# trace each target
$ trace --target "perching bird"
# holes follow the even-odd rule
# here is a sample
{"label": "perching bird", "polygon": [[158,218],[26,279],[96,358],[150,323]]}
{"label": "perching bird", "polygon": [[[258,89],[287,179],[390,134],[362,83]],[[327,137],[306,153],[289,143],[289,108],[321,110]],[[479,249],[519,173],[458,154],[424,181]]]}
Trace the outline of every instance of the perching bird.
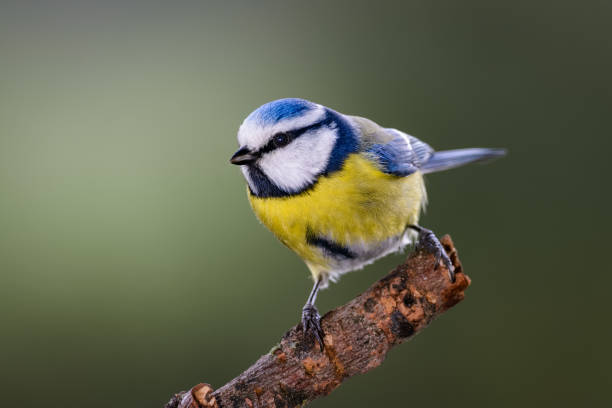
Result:
{"label": "perching bird", "polygon": [[423,174],[449,169],[472,162],[485,160],[505,155],[504,149],[472,148],[437,152],[421,140],[395,129],[384,128],[366,118],[345,115],[324,106],[301,99],[289,98],[269,102],[258,108],[245,119],[238,132],[239,149],[229,161],[240,166],[248,185],[248,197],[257,218],[277,236],[280,241],[299,255],[310,269],[315,284],[302,311],[302,326],[305,333],[312,331],[323,350],[324,345],[319,313],[314,305],[318,290],[327,287],[330,280],[335,282],[344,273],[358,269],[387,254],[398,251],[416,240],[419,246],[434,253],[439,263],[441,259],[454,281],[452,264],[436,236],[429,230],[418,225],[419,215],[426,202]]}

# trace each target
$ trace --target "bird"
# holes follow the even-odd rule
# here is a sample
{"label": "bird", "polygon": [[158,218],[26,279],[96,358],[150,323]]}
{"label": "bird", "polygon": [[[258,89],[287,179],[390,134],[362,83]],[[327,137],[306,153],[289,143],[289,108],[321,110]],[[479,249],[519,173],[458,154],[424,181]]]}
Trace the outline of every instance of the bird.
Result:
{"label": "bird", "polygon": [[457,167],[472,162],[486,161],[506,155],[505,149],[489,148],[470,148],[436,151],[426,143],[397,129],[383,127],[364,117],[346,115],[320,104],[299,98],[283,98],[266,103],[249,114],[239,127],[237,137],[240,148],[230,157],[230,163],[238,165],[246,181],[248,199],[257,218],[286,246],[292,250],[304,261],[312,276],[313,286],[301,313],[301,323],[304,334],[316,340],[322,352],[325,346],[320,314],[315,305],[317,294],[345,273],[359,269],[388,254],[400,251],[412,244],[435,255],[437,268],[441,263],[447,268],[450,281],[455,279],[452,263],[435,234],[418,223],[420,214],[428,202],[423,175]]}

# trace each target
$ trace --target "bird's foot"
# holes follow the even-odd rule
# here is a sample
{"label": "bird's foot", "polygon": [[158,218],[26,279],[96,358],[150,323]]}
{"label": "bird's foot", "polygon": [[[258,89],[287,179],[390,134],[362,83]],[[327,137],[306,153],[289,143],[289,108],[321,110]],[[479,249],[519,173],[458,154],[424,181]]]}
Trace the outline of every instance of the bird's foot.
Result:
{"label": "bird's foot", "polygon": [[320,346],[320,350],[323,351],[324,349],[324,340],[323,342],[324,334],[321,325],[321,318],[317,309],[313,304],[308,304],[303,307],[302,313],[302,325],[305,337],[311,332],[312,335],[314,335]]}
{"label": "bird's foot", "polygon": [[455,283],[455,274],[453,265],[444,248],[436,236],[431,230],[416,225],[412,225],[409,227],[419,232],[417,248],[434,254],[435,258],[435,267],[437,270],[441,259],[448,271],[451,282]]}

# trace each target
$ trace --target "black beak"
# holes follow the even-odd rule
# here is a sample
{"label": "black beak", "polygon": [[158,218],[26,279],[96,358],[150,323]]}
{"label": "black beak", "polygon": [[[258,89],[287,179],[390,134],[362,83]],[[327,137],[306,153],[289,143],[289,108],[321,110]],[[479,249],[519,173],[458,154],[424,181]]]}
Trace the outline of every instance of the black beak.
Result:
{"label": "black beak", "polygon": [[242,146],[230,159],[230,163],[237,165],[245,165],[254,162],[257,158],[257,156],[251,153],[248,148]]}

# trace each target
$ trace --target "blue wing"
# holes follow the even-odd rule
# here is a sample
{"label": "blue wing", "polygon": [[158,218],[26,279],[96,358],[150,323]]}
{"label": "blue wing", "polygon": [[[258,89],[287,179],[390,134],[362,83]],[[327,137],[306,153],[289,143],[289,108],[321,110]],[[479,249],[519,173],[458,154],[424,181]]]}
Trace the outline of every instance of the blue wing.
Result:
{"label": "blue wing", "polygon": [[385,172],[399,176],[407,176],[419,170],[423,173],[431,173],[450,169],[474,162],[482,162],[504,156],[507,152],[503,149],[481,148],[468,148],[435,152],[430,146],[416,138],[393,129],[383,129],[388,133],[395,136],[387,142],[372,144],[365,152],[373,154]]}
{"label": "blue wing", "polygon": [[376,161],[384,172],[399,176],[407,176],[418,170],[425,174],[450,169],[474,162],[483,162],[506,155],[506,149],[480,148],[472,148],[441,151],[436,152],[427,144],[415,137],[406,134],[395,129],[383,128],[366,118],[351,116],[352,121],[361,129],[361,151]]}
{"label": "blue wing", "polygon": [[413,149],[417,162],[417,167],[421,169],[423,165],[428,162],[435,153],[433,148],[424,142],[420,140],[413,136],[407,135],[410,143]]}
{"label": "blue wing", "polygon": [[359,118],[358,122],[362,130],[363,144],[363,151],[377,161],[383,171],[389,174],[400,176],[407,176],[417,171],[433,154],[433,150],[430,146],[416,138],[394,129],[384,128],[379,127],[372,122]]}

